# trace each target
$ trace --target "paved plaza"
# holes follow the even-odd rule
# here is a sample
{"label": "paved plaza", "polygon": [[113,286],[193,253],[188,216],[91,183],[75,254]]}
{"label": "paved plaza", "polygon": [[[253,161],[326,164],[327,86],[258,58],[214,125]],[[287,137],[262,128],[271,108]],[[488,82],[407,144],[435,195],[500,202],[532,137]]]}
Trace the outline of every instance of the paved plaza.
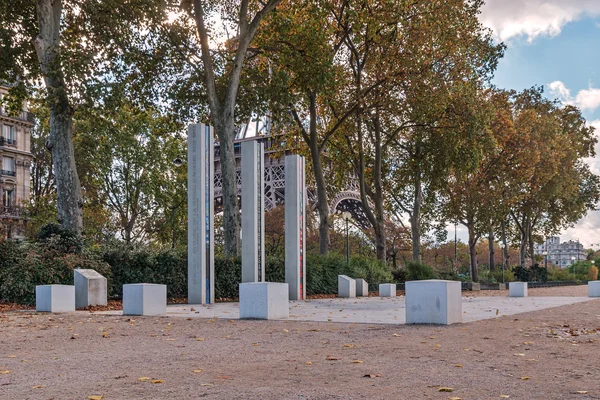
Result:
{"label": "paved plaza", "polygon": [[[338,298],[309,300],[305,301],[290,301],[290,320],[297,321],[358,323],[375,324],[405,324],[405,296],[388,298],[370,297],[346,299]],[[562,306],[594,300],[588,297],[568,297],[550,296],[513,298],[507,297],[491,296],[489,297],[462,297],[463,322],[469,322]],[[218,303],[211,305],[171,305],[167,307],[167,316],[176,317],[217,319],[239,319],[239,303]],[[122,315],[121,311],[106,311],[101,314],[114,315]]]}

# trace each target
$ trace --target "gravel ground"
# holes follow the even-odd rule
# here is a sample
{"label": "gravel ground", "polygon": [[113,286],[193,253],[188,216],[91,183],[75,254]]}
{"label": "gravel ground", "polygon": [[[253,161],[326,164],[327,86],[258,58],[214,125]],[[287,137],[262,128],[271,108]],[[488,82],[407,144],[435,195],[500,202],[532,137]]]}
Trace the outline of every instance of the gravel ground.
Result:
{"label": "gravel ground", "polygon": [[[448,327],[428,326],[402,326],[276,321],[234,321],[159,317],[135,318],[82,314],[45,315],[24,311],[0,312],[0,399],[86,399],[90,396],[102,396],[103,400],[120,399],[484,399],[543,399],[600,399],[600,300]],[[530,295],[585,295],[584,287],[531,289]],[[443,387],[452,388],[453,392],[439,392]]]}

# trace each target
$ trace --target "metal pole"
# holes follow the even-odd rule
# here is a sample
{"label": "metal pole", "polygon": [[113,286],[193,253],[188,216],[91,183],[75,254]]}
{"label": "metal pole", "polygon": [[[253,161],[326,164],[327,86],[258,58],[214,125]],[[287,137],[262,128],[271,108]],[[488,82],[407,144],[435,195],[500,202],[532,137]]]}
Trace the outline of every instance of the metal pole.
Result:
{"label": "metal pole", "polygon": [[172,244],[171,248],[174,249],[175,247],[176,238],[175,231],[175,213],[176,207],[171,207],[172,211]]}
{"label": "metal pole", "polygon": [[347,217],[346,219],[346,245],[347,265],[349,266],[350,251],[349,250],[349,222]]}
{"label": "metal pole", "polygon": [[505,284],[505,255],[504,248],[501,248],[502,254],[502,283]]}

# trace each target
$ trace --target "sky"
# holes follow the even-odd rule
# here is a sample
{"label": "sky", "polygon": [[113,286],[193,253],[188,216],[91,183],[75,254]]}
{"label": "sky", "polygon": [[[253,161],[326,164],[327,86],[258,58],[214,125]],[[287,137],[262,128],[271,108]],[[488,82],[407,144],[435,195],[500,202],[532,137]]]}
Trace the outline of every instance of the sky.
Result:
{"label": "sky", "polygon": [[[491,29],[496,40],[503,42],[508,46],[504,57],[499,63],[493,83],[500,88],[520,90],[534,86],[543,86],[547,97],[578,106],[589,124],[598,128],[597,137],[600,132],[600,0],[487,0],[480,16],[481,23]],[[574,226],[562,232],[560,241],[578,240],[587,248],[600,248],[600,212],[592,211]],[[594,172],[600,174],[600,145],[596,145],[597,158],[586,160]],[[465,228],[458,226],[458,238],[466,243],[468,236]],[[454,236],[454,227],[451,226],[449,238]]]}

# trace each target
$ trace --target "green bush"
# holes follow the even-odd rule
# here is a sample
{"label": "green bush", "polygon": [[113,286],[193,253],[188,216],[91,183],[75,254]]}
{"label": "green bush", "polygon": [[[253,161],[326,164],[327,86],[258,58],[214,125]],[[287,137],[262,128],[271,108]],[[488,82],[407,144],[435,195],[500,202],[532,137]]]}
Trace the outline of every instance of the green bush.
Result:
{"label": "green bush", "polygon": [[[499,269],[491,272],[491,276],[494,280],[495,283],[501,283],[502,281],[502,271],[503,270]],[[513,271],[509,269],[505,269],[504,274],[504,282],[513,282],[515,278]]]}
{"label": "green bush", "polygon": [[53,284],[73,284],[73,270],[77,268],[93,269],[110,279],[110,267],[101,261],[88,255],[58,252],[50,245],[46,243],[38,243],[34,244],[18,244],[19,258],[0,268],[0,301],[13,302],[24,304],[35,304],[35,286]]}
{"label": "green bush", "polygon": [[407,280],[410,281],[417,280],[438,279],[438,275],[435,273],[431,267],[425,264],[413,261],[406,264],[407,274]]}
{"label": "green bush", "polygon": [[569,281],[576,280],[576,276],[570,273],[568,269],[555,268],[551,268],[550,270],[549,268],[548,280],[551,281]]}

